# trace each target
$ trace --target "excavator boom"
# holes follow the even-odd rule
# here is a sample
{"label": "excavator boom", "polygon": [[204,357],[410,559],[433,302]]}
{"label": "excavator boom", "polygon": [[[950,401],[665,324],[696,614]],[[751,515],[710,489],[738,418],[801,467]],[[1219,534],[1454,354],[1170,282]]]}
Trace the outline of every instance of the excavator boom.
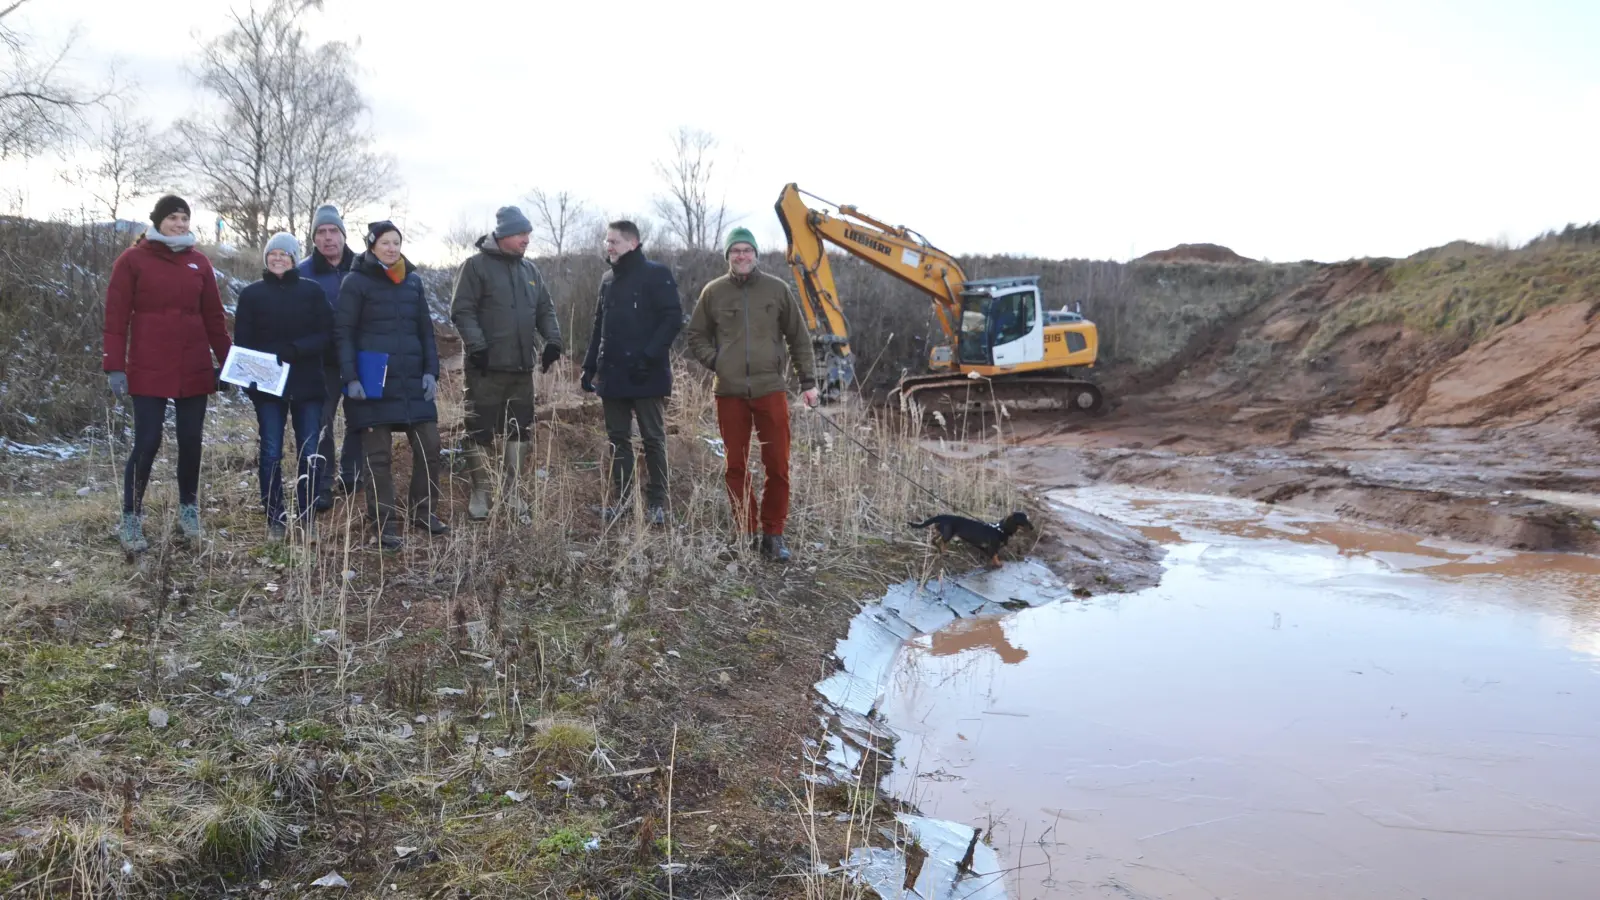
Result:
{"label": "excavator boom", "polygon": [[[946,342],[928,355],[933,374],[906,376],[896,390],[904,407],[920,405],[921,399],[940,397],[945,405],[966,410],[1005,401],[1025,406],[1041,403],[1098,412],[1104,403],[1099,388],[1080,369],[1094,364],[1099,346],[1096,327],[1076,313],[1044,311],[1035,276],[968,280],[957,260],[908,228],[890,225],[849,205],[833,204],[804,192],[792,183],[785,186],[775,207],[788,242],[787,256],[824,372],[823,396],[835,401],[855,379],[849,327],[825,247],[829,243],[928,294]],[[833,213],[808,206],[806,196],[834,209]],[[988,397],[972,397],[979,378]]]}

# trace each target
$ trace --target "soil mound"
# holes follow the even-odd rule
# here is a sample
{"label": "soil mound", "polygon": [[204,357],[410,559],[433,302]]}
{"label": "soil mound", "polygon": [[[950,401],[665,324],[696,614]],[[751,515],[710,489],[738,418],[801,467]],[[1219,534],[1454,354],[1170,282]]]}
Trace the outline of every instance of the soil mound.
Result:
{"label": "soil mound", "polygon": [[1201,262],[1231,264],[1248,264],[1256,261],[1238,254],[1228,248],[1220,245],[1208,243],[1184,243],[1166,250],[1155,251],[1138,258],[1134,262],[1158,263],[1163,262]]}

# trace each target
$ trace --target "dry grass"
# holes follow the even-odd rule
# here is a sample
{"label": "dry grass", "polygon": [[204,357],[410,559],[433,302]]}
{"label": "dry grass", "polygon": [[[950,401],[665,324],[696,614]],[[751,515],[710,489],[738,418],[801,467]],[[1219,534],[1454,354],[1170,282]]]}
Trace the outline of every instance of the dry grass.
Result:
{"label": "dry grass", "polygon": [[1562,303],[1593,302],[1600,298],[1600,245],[1547,239],[1520,249],[1494,248],[1461,242],[1430,250],[1390,264],[1386,270],[1393,289],[1352,299],[1329,315],[1301,354],[1307,359],[1325,352],[1343,335],[1372,324],[1402,323],[1422,333],[1476,341],[1540,309]]}
{"label": "dry grass", "polygon": [[[806,689],[858,601],[934,565],[902,521],[934,503],[900,475],[909,475],[959,507],[996,515],[1020,503],[1012,482],[994,465],[938,463],[913,436],[855,408],[828,414],[880,456],[873,459],[807,412],[796,411],[790,539],[797,560],[786,569],[763,564],[733,536],[707,394],[699,375],[686,373],[670,411],[674,528],[648,529],[637,516],[603,528],[596,513],[605,495],[603,429],[566,374],[541,380],[542,412],[532,468],[519,486],[534,513],[531,525],[512,521],[502,503],[487,524],[466,523],[464,473],[449,472],[451,536],[431,541],[414,531],[401,554],[378,554],[353,502],[324,515],[320,545],[266,543],[254,476],[254,426],[241,399],[223,403],[209,419],[201,503],[209,538],[199,550],[172,545],[171,455],[158,461],[150,495],[151,553],[130,566],[113,543],[120,447],[102,442],[88,458],[8,473],[19,488],[0,503],[0,572],[11,586],[0,606],[0,854],[0,890],[19,897],[214,895],[221,884],[304,883],[336,868],[366,897],[398,883],[401,896],[438,896],[448,888],[494,898],[550,892],[575,896],[665,893],[668,853],[677,894],[797,895],[809,840],[793,825],[794,741],[817,730]],[[447,376],[441,420],[460,422],[459,385]],[[858,826],[845,842],[873,839]]]}

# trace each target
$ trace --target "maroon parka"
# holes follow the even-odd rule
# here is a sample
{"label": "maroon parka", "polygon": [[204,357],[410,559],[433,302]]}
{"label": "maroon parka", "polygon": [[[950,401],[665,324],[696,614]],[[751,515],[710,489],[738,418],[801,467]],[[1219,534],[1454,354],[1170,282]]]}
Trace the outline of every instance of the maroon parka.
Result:
{"label": "maroon parka", "polygon": [[216,384],[215,370],[225,360],[231,344],[211,262],[197,250],[173,251],[163,244],[142,237],[119,256],[114,265],[107,294],[104,329],[103,371],[125,371],[131,395],[173,399],[214,393]]}

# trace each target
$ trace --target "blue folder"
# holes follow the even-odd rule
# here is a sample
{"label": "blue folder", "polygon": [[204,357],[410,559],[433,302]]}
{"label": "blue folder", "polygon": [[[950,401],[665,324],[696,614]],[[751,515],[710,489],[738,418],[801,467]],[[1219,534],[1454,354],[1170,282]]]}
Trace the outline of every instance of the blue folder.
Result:
{"label": "blue folder", "polygon": [[389,356],[387,353],[371,351],[359,351],[357,355],[357,375],[367,399],[381,399],[386,380]]}

